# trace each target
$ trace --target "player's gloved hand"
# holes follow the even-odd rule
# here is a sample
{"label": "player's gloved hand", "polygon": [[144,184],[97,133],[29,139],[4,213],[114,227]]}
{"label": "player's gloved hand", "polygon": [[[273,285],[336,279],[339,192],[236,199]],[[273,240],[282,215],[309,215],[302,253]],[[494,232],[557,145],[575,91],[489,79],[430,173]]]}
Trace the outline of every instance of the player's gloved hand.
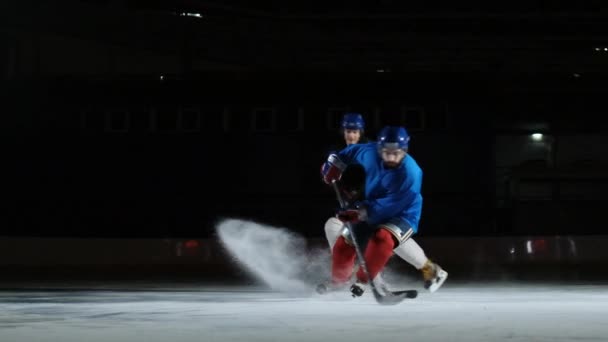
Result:
{"label": "player's gloved hand", "polygon": [[337,213],[337,218],[341,221],[347,223],[357,223],[361,221],[362,220],[361,213],[359,209],[347,209],[345,210],[339,210]]}
{"label": "player's gloved hand", "polygon": [[341,179],[342,173],[346,168],[347,165],[339,159],[337,155],[331,154],[328,158],[326,162],[321,166],[321,173],[323,180],[326,184],[330,184]]}

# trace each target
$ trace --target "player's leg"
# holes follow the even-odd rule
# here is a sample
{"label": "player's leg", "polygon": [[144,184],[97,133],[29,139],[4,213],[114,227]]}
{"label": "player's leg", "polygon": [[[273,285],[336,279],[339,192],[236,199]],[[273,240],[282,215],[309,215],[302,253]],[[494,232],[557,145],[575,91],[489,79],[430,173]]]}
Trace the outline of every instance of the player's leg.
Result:
{"label": "player's leg", "polygon": [[[345,288],[353,274],[353,270],[356,262],[356,254],[349,229],[344,224],[344,223],[336,218],[331,218],[326,221],[325,228],[326,237],[328,241],[331,251],[332,279],[328,282],[317,285],[316,291],[321,294],[331,290],[337,290]],[[351,226],[354,229],[357,225]]]}
{"label": "player's leg", "polygon": [[343,236],[339,236],[332,250],[332,286],[342,286],[350,280],[356,256],[356,252],[353,245],[347,241],[347,239]]}
{"label": "player's leg", "polygon": [[413,235],[411,233],[406,235],[408,236],[406,240],[399,244],[394,250],[395,253],[404,260],[422,272],[424,283],[424,287],[431,292],[434,292],[442,286],[449,274],[437,264],[431,261],[425,254],[422,248],[409,236]]}
{"label": "player's leg", "polygon": [[[381,225],[373,234],[370,238],[364,253],[364,256],[369,275],[374,280],[384,267],[392,255],[396,242],[392,234]],[[351,286],[351,291],[354,296],[361,296],[368,282],[368,280],[362,268],[360,266],[357,275],[357,282]]]}
{"label": "player's leg", "polygon": [[[427,258],[423,250],[411,237],[414,233],[413,229],[406,221],[399,219],[393,219],[386,223],[381,225],[379,230],[383,230],[392,236],[393,246],[393,252],[412,265],[421,271],[424,279],[424,287],[431,292],[435,292],[447,279],[448,273],[439,266]],[[368,252],[366,249],[366,259],[371,277],[373,277],[381,271],[390,257],[386,249],[388,239],[385,233],[381,233],[382,236],[375,236],[376,240],[374,243],[374,250],[369,251],[369,257],[371,261],[368,261]],[[364,277],[361,270],[357,278],[363,281]],[[377,272],[375,267],[381,267]],[[372,273],[372,269],[377,273]],[[363,289],[365,288],[359,284]]]}
{"label": "player's leg", "polygon": [[330,217],[326,222],[324,227],[326,238],[329,244],[330,250],[332,250],[339,236],[341,235],[344,228],[344,223],[335,217]]}
{"label": "player's leg", "polygon": [[[411,236],[412,232],[410,225],[403,220],[396,218],[378,226],[378,229],[383,229],[392,237],[393,249]],[[391,249],[391,253],[383,264],[380,270],[375,276],[374,281],[378,289],[385,292],[389,291],[388,287],[381,276],[382,270],[393,252]],[[381,257],[389,252],[387,251],[382,251],[377,255]],[[384,243],[389,242],[388,235],[383,234],[385,239]],[[378,248],[378,237],[376,237],[376,243],[375,248]],[[382,259],[378,259],[380,262]],[[376,261],[372,261],[373,264]],[[370,270],[370,276],[372,276]]]}

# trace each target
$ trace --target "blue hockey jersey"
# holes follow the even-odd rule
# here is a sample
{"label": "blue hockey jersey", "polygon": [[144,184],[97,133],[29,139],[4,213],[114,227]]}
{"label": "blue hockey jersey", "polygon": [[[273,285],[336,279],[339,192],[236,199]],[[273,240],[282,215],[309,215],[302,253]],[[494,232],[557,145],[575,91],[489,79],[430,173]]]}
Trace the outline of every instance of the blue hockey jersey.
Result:
{"label": "blue hockey jersey", "polygon": [[400,218],[409,223],[415,233],[417,231],[421,213],[423,200],[421,195],[422,171],[412,156],[407,154],[399,167],[392,169],[385,168],[381,157],[378,152],[376,143],[351,145],[340,151],[337,156],[347,164],[360,164],[364,168],[366,173],[365,196],[364,204],[367,208],[368,217],[367,222],[374,225],[386,222],[393,218]]}

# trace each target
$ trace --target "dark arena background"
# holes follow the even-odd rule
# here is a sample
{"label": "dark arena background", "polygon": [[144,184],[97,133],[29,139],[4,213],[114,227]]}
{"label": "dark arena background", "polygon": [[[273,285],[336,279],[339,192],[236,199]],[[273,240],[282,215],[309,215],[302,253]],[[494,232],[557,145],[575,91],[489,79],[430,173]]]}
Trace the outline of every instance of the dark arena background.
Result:
{"label": "dark arena background", "polygon": [[[505,3],[372,1],[318,3],[305,1],[103,0],[23,1],[0,3],[0,54],[3,205],[0,210],[0,341],[406,341],[608,341],[608,235],[606,231],[608,204],[608,5],[603,1]],[[419,231],[414,238],[450,275],[438,292],[426,292],[420,272],[396,256],[390,259],[383,277],[393,289],[419,289],[419,296],[393,306],[378,306],[370,292],[353,299],[348,291],[322,295],[315,293],[315,283],[328,279],[331,263],[323,226],[339,207],[332,189],[322,182],[319,171],[331,148],[342,141],[340,125],[344,113],[361,112],[366,124],[365,135],[373,141],[383,125],[405,125],[411,136],[409,152],[423,169],[423,207]]]}

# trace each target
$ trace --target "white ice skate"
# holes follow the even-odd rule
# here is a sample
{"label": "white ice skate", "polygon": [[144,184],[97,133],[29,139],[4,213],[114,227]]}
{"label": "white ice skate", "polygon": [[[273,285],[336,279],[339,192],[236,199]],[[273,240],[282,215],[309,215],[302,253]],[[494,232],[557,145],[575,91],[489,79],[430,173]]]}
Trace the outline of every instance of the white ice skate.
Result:
{"label": "white ice skate", "polygon": [[424,286],[428,291],[432,293],[441,287],[447,278],[449,274],[438,265],[429,260],[425,264],[421,270],[423,275],[424,281]]}

